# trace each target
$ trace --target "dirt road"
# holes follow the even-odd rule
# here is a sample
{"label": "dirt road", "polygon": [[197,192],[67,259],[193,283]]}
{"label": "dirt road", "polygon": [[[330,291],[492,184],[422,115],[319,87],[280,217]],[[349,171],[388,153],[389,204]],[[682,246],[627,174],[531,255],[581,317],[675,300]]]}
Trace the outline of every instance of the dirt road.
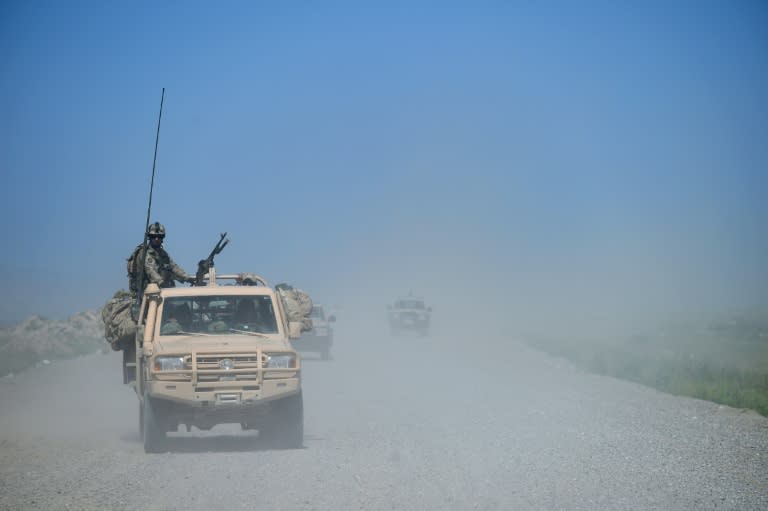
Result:
{"label": "dirt road", "polygon": [[209,432],[177,433],[169,442],[169,453],[145,455],[138,434],[138,399],[120,381],[119,354],[97,355],[45,365],[0,381],[0,509],[41,509],[222,510],[245,509],[296,510],[566,509],[571,510],[618,509],[698,510],[703,509],[768,510],[768,419],[701,401],[670,396],[637,385],[583,373],[509,340],[487,338],[460,345],[471,336],[436,332],[428,338],[373,336],[339,324],[332,361],[323,362],[308,355],[304,361],[305,449],[278,451],[261,444],[256,433],[242,432],[238,426],[220,426]]}

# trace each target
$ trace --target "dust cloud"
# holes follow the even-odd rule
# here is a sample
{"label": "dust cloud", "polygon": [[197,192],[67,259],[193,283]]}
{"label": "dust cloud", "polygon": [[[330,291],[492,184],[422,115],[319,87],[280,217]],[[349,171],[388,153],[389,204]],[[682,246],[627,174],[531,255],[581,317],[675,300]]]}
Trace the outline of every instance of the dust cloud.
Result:
{"label": "dust cloud", "polygon": [[423,298],[433,309],[433,325],[445,331],[522,338],[538,336],[615,339],[648,334],[672,322],[702,322],[731,312],[758,307],[765,303],[760,292],[745,284],[737,264],[728,266],[714,254],[698,251],[699,241],[691,239],[687,248],[685,240],[677,241],[677,254],[670,253],[669,246],[651,240],[628,240],[620,231],[577,244],[570,235],[554,233],[543,243],[534,231],[513,239],[485,232],[481,217],[476,227],[441,224],[439,218],[429,225],[404,223],[390,226],[340,250],[336,259],[311,278],[310,290],[324,303],[338,307],[345,322],[366,317],[372,331],[385,327],[386,308],[396,297],[412,293]]}

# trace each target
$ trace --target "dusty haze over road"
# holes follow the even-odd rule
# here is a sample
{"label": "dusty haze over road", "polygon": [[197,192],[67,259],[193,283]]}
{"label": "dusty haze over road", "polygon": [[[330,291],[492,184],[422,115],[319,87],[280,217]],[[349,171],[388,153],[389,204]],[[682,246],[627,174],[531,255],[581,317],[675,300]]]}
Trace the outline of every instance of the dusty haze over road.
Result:
{"label": "dusty haze over road", "polygon": [[145,455],[138,433],[138,399],[120,381],[120,357],[114,353],[52,363],[0,381],[0,509],[124,509],[145,510],[272,509],[276,510],[383,509],[559,509],[756,510],[768,508],[768,419],[704,401],[669,396],[641,386],[577,371],[564,362],[546,357],[511,339],[441,325],[436,310],[433,336],[426,338],[384,336],[384,309],[379,317],[338,319],[333,361],[325,362],[304,357],[305,449],[284,451],[272,450],[235,425],[220,426],[209,432],[178,433],[169,443],[169,453]]}
{"label": "dusty haze over road", "polygon": [[[0,252],[0,325],[13,325],[34,314],[58,320],[99,308],[126,283],[126,259],[145,234],[146,222],[160,221],[168,229],[164,248],[190,274],[225,230],[233,242],[215,260],[221,273],[252,272],[305,289],[339,317],[332,362],[307,361],[304,370],[306,449],[276,452],[234,427],[174,437],[168,454],[144,455],[138,433],[138,399],[121,382],[117,353],[56,362],[0,379],[0,509],[270,510],[601,509],[768,509],[767,419],[584,372],[529,350],[523,340],[553,336],[578,353],[588,353],[587,341],[599,337],[607,343],[649,338],[663,321],[681,319],[706,329],[714,315],[768,306],[768,172],[768,2],[665,1],[581,2],[228,2],[225,9],[203,2],[8,1],[0,2],[0,170],[0,232],[8,247]],[[434,308],[431,338],[413,339],[386,336],[385,305],[412,290]],[[684,347],[673,335],[648,344],[675,362],[695,360],[708,377],[746,368],[707,366],[698,332],[683,331]],[[748,344],[737,336],[713,339],[715,362],[723,353],[743,356],[763,383],[763,329]],[[166,88],[159,145],[155,146],[159,99]],[[148,216],[152,164],[158,164]]]}

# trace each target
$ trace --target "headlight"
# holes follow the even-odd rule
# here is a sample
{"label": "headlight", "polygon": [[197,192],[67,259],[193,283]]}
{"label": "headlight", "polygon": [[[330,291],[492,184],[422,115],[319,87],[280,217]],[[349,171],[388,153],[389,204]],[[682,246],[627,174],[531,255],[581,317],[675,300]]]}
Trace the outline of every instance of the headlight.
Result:
{"label": "headlight", "polygon": [[266,358],[264,367],[269,369],[282,368],[296,368],[296,356],[293,354],[281,354],[277,353],[275,354],[266,354]]}
{"label": "headlight", "polygon": [[153,367],[155,371],[171,371],[182,370],[185,368],[184,357],[179,356],[175,356],[169,357],[162,356],[155,358]]}

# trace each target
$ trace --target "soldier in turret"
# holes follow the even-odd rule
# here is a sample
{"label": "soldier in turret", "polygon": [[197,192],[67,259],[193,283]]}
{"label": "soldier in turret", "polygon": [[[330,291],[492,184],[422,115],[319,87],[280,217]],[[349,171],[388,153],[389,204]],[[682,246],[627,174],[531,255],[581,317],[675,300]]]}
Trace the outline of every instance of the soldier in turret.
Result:
{"label": "soldier in turret", "polygon": [[175,280],[183,283],[194,282],[194,279],[187,276],[186,272],[177,264],[173,260],[162,245],[165,237],[166,231],[163,225],[157,222],[150,225],[147,235],[149,240],[149,246],[146,256],[144,270],[147,283],[156,283],[162,288],[171,287],[175,287]]}

